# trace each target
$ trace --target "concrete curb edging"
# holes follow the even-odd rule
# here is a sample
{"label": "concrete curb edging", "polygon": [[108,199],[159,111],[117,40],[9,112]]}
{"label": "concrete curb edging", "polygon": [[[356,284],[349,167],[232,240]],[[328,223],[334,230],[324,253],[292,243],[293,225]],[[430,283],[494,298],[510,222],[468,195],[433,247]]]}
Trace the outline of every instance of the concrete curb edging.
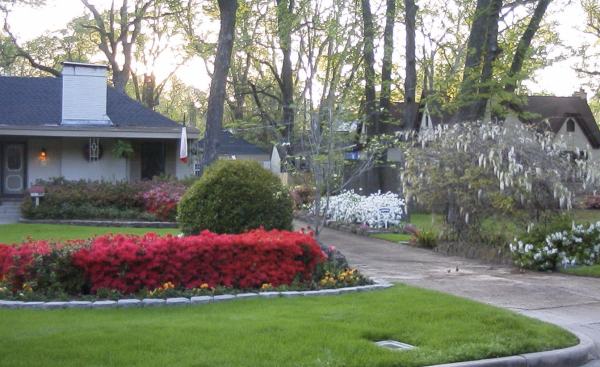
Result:
{"label": "concrete curb edging", "polygon": [[592,360],[596,357],[595,349],[595,345],[592,340],[585,336],[576,332],[568,330],[579,338],[579,344],[571,347],[560,349],[541,352],[529,353],[507,357],[452,363],[428,366],[431,367],[579,367]]}
{"label": "concrete curb edging", "polygon": [[41,302],[37,301],[33,302],[15,301],[0,300],[0,308],[9,309],[26,309],[47,310],[71,308],[88,309],[127,308],[174,306],[182,306],[213,303],[223,302],[236,299],[263,298],[277,298],[282,297],[286,298],[304,296],[317,296],[338,295],[348,293],[355,293],[365,291],[370,291],[390,288],[394,284],[376,279],[372,285],[368,285],[333,289],[329,289],[302,291],[289,291],[277,292],[273,291],[250,293],[226,294],[210,296],[180,297],[161,299],[146,298],[141,300],[131,298],[115,300],[81,301]]}

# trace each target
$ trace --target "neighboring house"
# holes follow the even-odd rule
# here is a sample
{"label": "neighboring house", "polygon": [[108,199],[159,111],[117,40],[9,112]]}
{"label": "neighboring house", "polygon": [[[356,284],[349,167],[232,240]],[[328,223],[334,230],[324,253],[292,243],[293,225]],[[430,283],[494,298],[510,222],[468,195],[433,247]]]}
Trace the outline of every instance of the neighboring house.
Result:
{"label": "neighboring house", "polygon": [[[69,180],[81,179],[114,181],[150,179],[154,176],[166,174],[182,178],[193,174],[192,166],[179,160],[181,125],[149,109],[107,85],[107,66],[65,62],[61,78],[0,77],[0,196],[18,196],[38,180],[63,177]],[[134,152],[127,158],[115,155],[117,145],[132,147]],[[198,129],[187,128],[188,140],[197,140]]]}
{"label": "neighboring house", "polygon": [[569,152],[580,155],[586,155],[589,160],[600,162],[600,130],[588,104],[585,92],[580,91],[575,93],[572,97],[540,96],[527,96],[524,105],[515,112],[509,114],[505,119],[505,126],[517,123],[523,123],[531,125],[539,130],[551,130],[555,135],[555,140],[564,144]]}
{"label": "neighboring house", "polygon": [[[241,138],[234,136],[229,130],[222,130],[217,143],[217,151],[218,159],[235,160],[235,159],[244,160],[253,160],[259,162],[265,169],[271,169],[271,158],[269,152],[265,151],[259,147]],[[195,143],[193,151],[196,151],[195,163],[194,165],[196,174],[201,173],[201,166],[200,162],[204,144],[204,139],[203,139]]]}

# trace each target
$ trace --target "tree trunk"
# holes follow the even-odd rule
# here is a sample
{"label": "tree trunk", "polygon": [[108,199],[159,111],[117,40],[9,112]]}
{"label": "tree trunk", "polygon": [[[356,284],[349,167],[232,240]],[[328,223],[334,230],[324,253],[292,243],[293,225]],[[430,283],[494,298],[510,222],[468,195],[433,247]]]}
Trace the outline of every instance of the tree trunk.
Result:
{"label": "tree trunk", "polygon": [[406,38],[406,64],[404,88],[405,96],[404,123],[405,129],[413,129],[415,126],[417,112],[416,97],[416,83],[417,85],[415,39],[416,17],[417,8],[414,0],[405,0],[405,16]]}
{"label": "tree trunk", "polygon": [[474,109],[474,101],[476,97],[478,84],[480,80],[481,72],[481,66],[484,53],[488,26],[490,6],[493,0],[477,0],[477,4],[467,46],[467,54],[463,73],[463,77],[458,98],[461,105],[453,119],[454,122],[458,122],[471,121],[476,119],[476,112]]}
{"label": "tree trunk", "polygon": [[211,82],[208,103],[206,118],[206,129],[204,141],[204,152],[203,156],[202,167],[205,168],[217,158],[217,150],[218,140],[222,127],[222,123],[227,80],[231,59],[235,32],[236,14],[238,4],[237,0],[218,0],[218,4],[220,13],[220,29],[218,38],[218,42],[214,65],[214,70]]}
{"label": "tree trunk", "polygon": [[394,31],[394,26],[396,14],[396,0],[386,0],[386,20],[384,32],[384,51],[382,63],[381,88],[380,97],[380,106],[381,114],[380,119],[385,122],[389,121],[390,113],[391,80],[392,64],[392,58],[394,47],[393,39]]}
{"label": "tree trunk", "polygon": [[370,0],[361,0],[363,27],[364,48],[363,49],[363,61],[365,77],[365,110],[367,126],[370,129],[376,134],[380,134],[380,129],[377,111],[375,86],[374,53],[374,35],[373,18],[370,5]]}
{"label": "tree trunk", "polygon": [[490,10],[488,14],[488,25],[486,37],[486,47],[484,63],[483,64],[479,87],[478,98],[474,106],[475,119],[480,119],[484,116],[488,101],[490,97],[491,86],[493,71],[493,64],[501,51],[498,45],[498,22],[500,13],[502,6],[502,0],[492,0],[490,6]]}
{"label": "tree trunk", "polygon": [[294,110],[294,88],[291,55],[292,47],[291,49],[292,42],[291,37],[293,25],[293,17],[294,0],[277,0],[277,13],[279,40],[283,60],[282,61],[281,75],[282,109],[283,138],[288,142],[292,142],[295,113]]}
{"label": "tree trunk", "polygon": [[539,28],[541,22],[549,5],[552,0],[539,0],[537,4],[533,15],[524,33],[519,41],[511,66],[508,76],[508,81],[505,87],[505,91],[512,93],[516,90],[517,80],[522,69],[524,62],[533,39]]}

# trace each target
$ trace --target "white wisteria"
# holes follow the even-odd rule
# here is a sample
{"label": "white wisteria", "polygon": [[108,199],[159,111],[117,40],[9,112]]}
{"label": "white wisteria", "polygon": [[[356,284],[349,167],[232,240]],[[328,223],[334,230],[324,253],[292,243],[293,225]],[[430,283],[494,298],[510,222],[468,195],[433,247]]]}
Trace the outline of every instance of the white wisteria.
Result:
{"label": "white wisteria", "polygon": [[459,230],[466,228],[467,222],[474,222],[487,215],[502,211],[509,212],[516,209],[528,210],[534,218],[544,211],[557,209],[568,210],[572,208],[576,193],[591,191],[599,185],[600,176],[597,164],[579,157],[586,156],[571,151],[550,131],[541,132],[521,123],[506,125],[500,122],[477,122],[442,125],[420,132],[415,145],[406,151],[405,171],[402,178],[406,198],[430,209],[444,208],[450,225]]}
{"label": "white wisteria", "polygon": [[368,196],[360,195],[351,190],[349,191],[344,191],[339,194],[329,198],[329,206],[326,202],[326,199],[322,199],[321,205],[322,211],[320,214],[333,221],[344,223],[350,223],[365,224],[372,228],[380,228],[399,225],[406,215],[406,208],[405,201],[398,195],[390,192],[384,193],[375,193]]}

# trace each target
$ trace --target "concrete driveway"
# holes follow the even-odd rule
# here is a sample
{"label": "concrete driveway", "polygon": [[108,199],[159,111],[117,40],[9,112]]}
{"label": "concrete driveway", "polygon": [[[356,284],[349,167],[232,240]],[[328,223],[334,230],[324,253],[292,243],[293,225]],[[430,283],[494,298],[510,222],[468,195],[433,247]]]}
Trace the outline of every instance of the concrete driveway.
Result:
{"label": "concrete driveway", "polygon": [[[600,279],[531,272],[521,272],[515,268],[487,264],[476,260],[446,256],[432,251],[365,237],[329,229],[324,229],[320,238],[323,243],[336,246],[348,259],[351,265],[357,267],[368,276],[445,292],[516,311],[523,314],[556,324],[588,336],[595,342],[600,353]],[[298,228],[308,226],[301,222],[296,222]]]}

